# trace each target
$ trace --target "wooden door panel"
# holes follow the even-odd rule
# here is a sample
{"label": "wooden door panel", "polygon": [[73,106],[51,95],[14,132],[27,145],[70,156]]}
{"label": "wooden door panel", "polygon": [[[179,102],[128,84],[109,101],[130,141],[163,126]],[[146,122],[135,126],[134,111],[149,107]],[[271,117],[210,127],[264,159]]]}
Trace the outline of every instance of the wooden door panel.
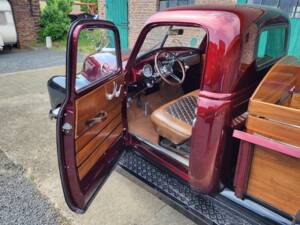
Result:
{"label": "wooden door panel", "polygon": [[120,114],[115,118],[114,118],[112,122],[107,125],[104,129],[99,132],[97,136],[96,136],[83,148],[78,152],[77,151],[76,158],[77,166],[79,167],[95,150],[98,146],[102,144],[109,135],[121,124],[122,120],[122,116]]}
{"label": "wooden door panel", "polygon": [[[122,116],[122,105],[124,89],[124,76],[118,76],[118,77],[97,88],[89,93],[77,99],[75,103],[76,105],[76,137],[75,141],[76,149],[76,163],[80,180],[82,180],[95,165],[97,162],[105,153],[114,142],[119,138],[123,131]],[[102,121],[89,126],[87,122],[96,117],[99,113],[104,111],[108,116]],[[107,98],[107,94],[112,94],[116,83],[118,90],[122,86],[122,90],[120,96],[116,96],[111,99]]]}
{"label": "wooden door panel", "polygon": [[[92,202],[98,192],[109,176],[118,161],[124,150],[124,121],[125,115],[121,115],[124,111],[122,107],[126,106],[126,100],[124,94],[124,73],[123,73],[119,32],[116,26],[112,22],[96,19],[75,20],[71,25],[68,35],[67,45],[66,76],[66,97],[58,114],[57,121],[57,149],[60,175],[65,199],[70,209],[77,213],[84,213]],[[82,57],[78,60],[79,54],[87,57]],[[109,53],[105,47],[105,46],[110,47]]]}
{"label": "wooden door panel", "polygon": [[84,161],[80,167],[78,167],[78,172],[80,180],[82,180],[93,167],[105,152],[118,138],[122,134],[123,128],[122,124],[121,124],[110,134],[109,134],[103,143],[95,149],[95,151]]}
{"label": "wooden door panel", "polygon": [[82,135],[90,129],[94,129],[94,127],[88,127],[87,122],[95,117],[102,111],[109,112],[122,102],[123,98],[123,90],[120,96],[112,98],[111,100],[107,99],[106,94],[109,94],[113,92],[114,82],[118,85],[116,86],[119,87],[122,85],[122,90],[124,89],[124,76],[119,76],[111,81],[99,87],[87,94],[83,96],[76,100],[76,139]]}
{"label": "wooden door panel", "polygon": [[88,130],[82,135],[77,138],[75,142],[76,146],[76,151],[77,153],[83,149],[87,144],[103,130],[108,124],[112,122],[112,120],[116,118],[117,116],[121,114],[122,106],[122,104],[118,104],[114,109],[109,112],[108,111],[107,119],[101,123],[96,124],[93,128]]}

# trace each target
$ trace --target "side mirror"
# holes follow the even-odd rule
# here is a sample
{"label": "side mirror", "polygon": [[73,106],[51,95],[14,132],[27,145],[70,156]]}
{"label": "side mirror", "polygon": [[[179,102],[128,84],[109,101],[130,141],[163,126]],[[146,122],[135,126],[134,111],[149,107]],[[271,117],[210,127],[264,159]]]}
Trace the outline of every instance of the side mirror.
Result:
{"label": "side mirror", "polygon": [[52,108],[49,112],[49,118],[50,120],[57,119],[58,118],[58,114],[61,108],[62,107],[58,107],[58,108],[52,110]]}
{"label": "side mirror", "polygon": [[169,28],[168,35],[171,36],[183,35],[184,31],[183,29],[175,29],[171,28],[170,30]]}

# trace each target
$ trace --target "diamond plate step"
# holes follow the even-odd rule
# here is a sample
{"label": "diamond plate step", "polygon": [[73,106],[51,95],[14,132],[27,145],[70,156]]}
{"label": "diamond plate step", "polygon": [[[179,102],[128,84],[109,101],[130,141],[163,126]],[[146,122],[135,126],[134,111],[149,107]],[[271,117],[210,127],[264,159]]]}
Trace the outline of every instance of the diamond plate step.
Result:
{"label": "diamond plate step", "polygon": [[187,184],[174,176],[167,171],[155,166],[141,155],[132,151],[127,151],[121,159],[120,158],[119,164],[122,168],[160,192],[172,200],[177,202],[193,215],[208,224],[223,225],[250,225],[267,224],[256,218],[247,217],[242,210],[238,211],[227,206],[217,199],[207,195],[203,195],[192,191]]}

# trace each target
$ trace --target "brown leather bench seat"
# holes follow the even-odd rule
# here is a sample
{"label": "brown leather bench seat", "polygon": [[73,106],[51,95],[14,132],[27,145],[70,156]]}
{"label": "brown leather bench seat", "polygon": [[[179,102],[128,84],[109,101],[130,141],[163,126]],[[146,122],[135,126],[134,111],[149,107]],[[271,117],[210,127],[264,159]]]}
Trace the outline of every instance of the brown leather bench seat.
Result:
{"label": "brown leather bench seat", "polygon": [[162,106],[156,110],[152,113],[151,118],[159,135],[167,139],[173,143],[177,145],[182,143],[191,137],[192,131],[193,120],[195,119],[195,111],[197,104],[197,97],[199,93],[199,89],[189,93],[181,97]]}

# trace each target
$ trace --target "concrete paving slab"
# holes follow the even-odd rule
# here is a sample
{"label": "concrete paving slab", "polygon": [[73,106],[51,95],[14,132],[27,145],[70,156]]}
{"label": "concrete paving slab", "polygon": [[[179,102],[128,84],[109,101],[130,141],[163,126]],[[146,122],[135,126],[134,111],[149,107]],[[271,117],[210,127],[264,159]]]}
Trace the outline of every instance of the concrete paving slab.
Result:
{"label": "concrete paving slab", "polygon": [[84,225],[103,224],[112,225],[139,224],[194,224],[190,220],[172,208],[168,206],[158,198],[148,191],[117,172],[113,172],[111,176],[97,196],[87,213],[83,215],[78,215],[71,212],[67,207],[64,200],[59,177],[56,154],[55,131],[55,121],[48,120],[48,112],[50,106],[46,86],[47,81],[53,74],[64,74],[64,66],[35,71],[20,72],[13,74],[4,74],[0,75],[0,137],[0,148],[10,159],[24,167],[28,176],[33,179],[41,193],[48,197],[49,199],[72,224]]}

